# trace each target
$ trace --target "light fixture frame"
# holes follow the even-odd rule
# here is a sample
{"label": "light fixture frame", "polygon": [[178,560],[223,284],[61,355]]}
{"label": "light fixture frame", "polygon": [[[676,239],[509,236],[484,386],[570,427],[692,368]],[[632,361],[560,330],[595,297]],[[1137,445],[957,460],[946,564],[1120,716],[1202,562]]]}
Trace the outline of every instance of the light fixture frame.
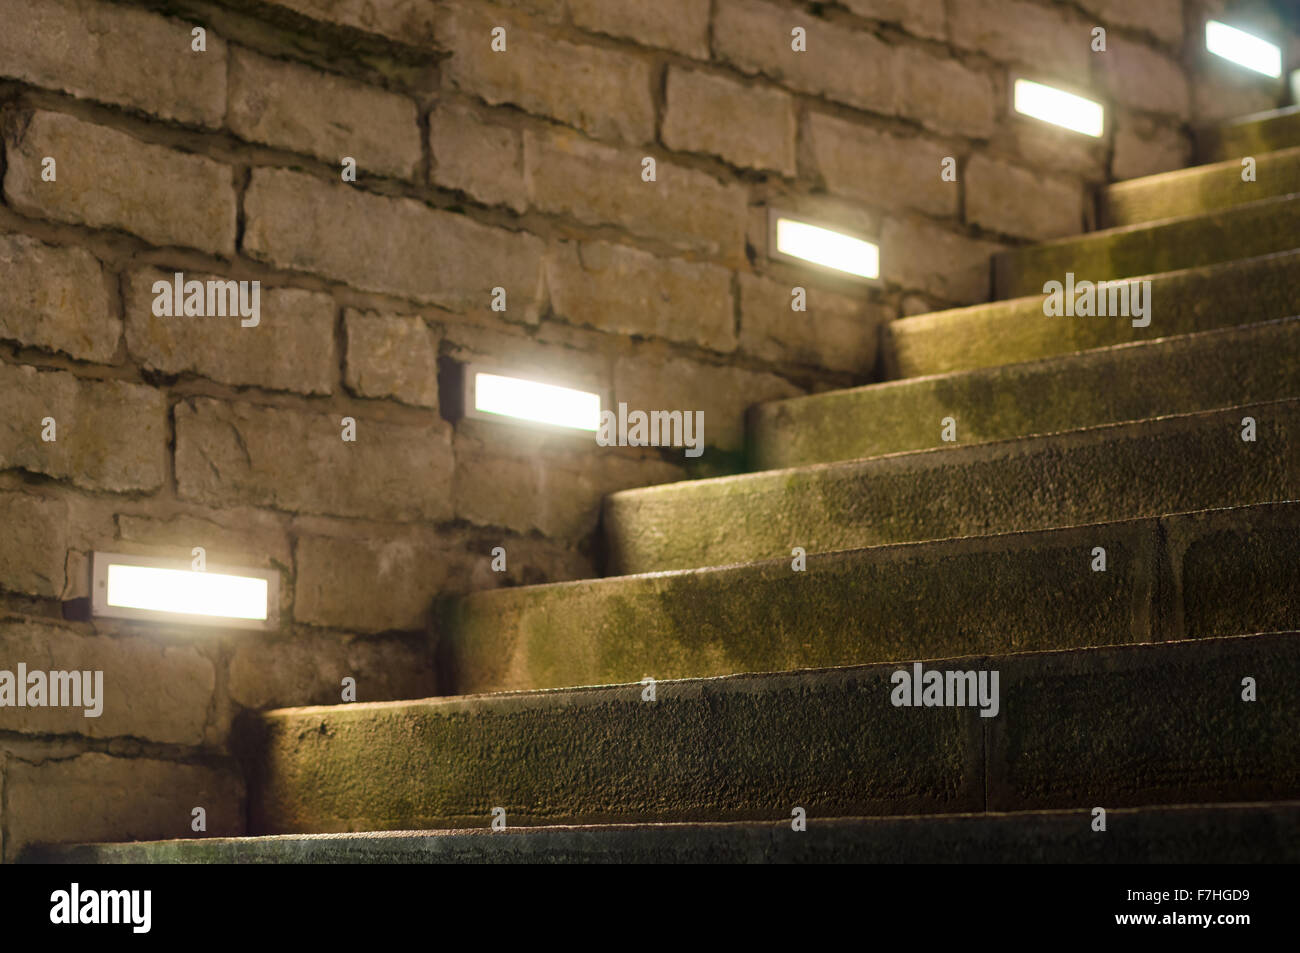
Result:
{"label": "light fixture frame", "polygon": [[[1009,73],[1006,94],[1009,115],[1015,120],[1036,129],[1049,129],[1074,137],[1085,143],[1100,143],[1106,141],[1111,132],[1112,116],[1111,102],[1099,97],[1094,90],[1086,90],[1078,84],[1060,81],[1025,72],[1014,71]],[[1102,109],[1102,130],[1096,137],[1083,132],[1020,112],[1016,107],[1015,87],[1017,80],[1023,80],[1054,89],[1097,104]]]}
{"label": "light fixture frame", "polygon": [[[774,206],[768,206],[767,255],[769,260],[784,262],[850,281],[872,285],[883,284],[883,267],[882,245],[879,237],[871,236],[846,228],[842,225],[817,217]],[[859,275],[782,252],[778,250],[777,235],[777,222],[783,218],[837,233],[876,246],[878,273],[874,278]]]}
{"label": "light fixture frame", "polygon": [[463,418],[500,424],[505,424],[558,437],[566,437],[584,441],[592,441],[598,430],[587,430],[507,415],[479,411],[476,406],[476,377],[480,373],[503,377],[592,394],[600,401],[597,419],[599,424],[599,414],[611,407],[610,396],[606,387],[594,384],[581,376],[561,378],[554,374],[504,367],[499,364],[468,362],[461,365],[460,410]]}
{"label": "light fixture frame", "polygon": [[181,558],[170,558],[95,551],[92,556],[91,579],[91,617],[217,628],[230,628],[266,631],[278,629],[280,624],[280,573],[275,570],[208,564],[205,573],[264,579],[267,583],[267,620],[246,619],[198,614],[179,613],[108,605],[107,599],[107,578],[109,565],[123,565],[200,573],[192,568],[192,561]]}

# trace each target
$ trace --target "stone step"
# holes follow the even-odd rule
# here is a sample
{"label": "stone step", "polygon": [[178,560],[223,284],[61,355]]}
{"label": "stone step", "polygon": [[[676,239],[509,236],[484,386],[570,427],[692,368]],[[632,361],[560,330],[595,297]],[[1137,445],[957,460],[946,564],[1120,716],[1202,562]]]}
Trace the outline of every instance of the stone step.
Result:
{"label": "stone step", "polygon": [[1242,179],[1245,171],[1241,158],[1235,157],[1222,162],[1144,177],[1110,185],[1103,191],[1100,206],[1100,223],[1103,228],[1163,220],[1225,209],[1257,200],[1300,192],[1300,147],[1254,155],[1254,178],[1248,181]]}
{"label": "stone step", "polygon": [[[1292,399],[994,442],[670,484],[614,493],[605,498],[603,518],[609,574],[648,572],[790,558],[793,546],[820,553],[892,543],[1042,529],[1300,498],[1300,400]],[[1255,441],[1243,440],[1243,418],[1254,418]],[[958,412],[957,440],[966,439]]]}
{"label": "stone step", "polygon": [[1300,247],[1300,196],[1288,195],[1254,201],[1225,210],[1157,222],[1108,229],[1079,236],[1045,242],[997,253],[993,260],[995,298],[1008,298],[1041,294],[1048,281],[1064,282],[1068,271],[1078,280],[1106,281],[1208,265]]}
{"label": "stone step", "polygon": [[1291,251],[1150,276],[1151,322],[1142,328],[1121,317],[1048,317],[1044,311],[1044,295],[1025,297],[909,317],[882,325],[881,351],[887,379],[913,377],[1027,361],[1113,345],[1300,315],[1300,251]]}
{"label": "stone step", "polygon": [[1199,130],[1196,135],[1197,155],[1200,162],[1211,162],[1252,156],[1300,145],[1300,105],[1245,116],[1231,122]]}
{"label": "stone step", "polygon": [[[895,706],[904,693],[894,674],[912,666],[885,665],[659,682],[652,702],[640,683],[590,688],[289,709],[265,713],[242,740],[248,781],[249,833],[260,834],[487,827],[499,807],[508,826],[780,819],[802,806],[810,817],[900,815],[1300,799],[1300,633],[1274,633],[1158,644],[956,659],[926,663],[925,670],[984,673],[987,699],[997,671],[997,715],[984,717],[993,706]],[[1259,701],[1242,700],[1244,677],[1257,679]]]}
{"label": "stone step", "polygon": [[[438,618],[440,690],[456,694],[534,689],[790,670],[906,660],[1206,638],[1245,632],[1300,628],[1300,505],[1293,501],[1035,532],[975,537],[808,555],[804,571],[795,571],[789,558],[747,565],[491,590],[469,594],[446,605]],[[1097,548],[1104,550],[1105,571],[1094,570]]]}
{"label": "stone step", "polygon": [[[755,405],[748,415],[750,464],[758,470],[849,460],[942,446],[940,420],[951,415],[956,419],[964,442],[974,443],[1291,397],[1300,397],[1300,316],[1270,322],[1101,348],[1044,360],[876,384]],[[1040,317],[1040,323],[1085,320]]]}
{"label": "stone step", "polygon": [[434,831],[390,831],[338,834],[295,834],[50,847],[29,851],[22,862],[71,864],[442,863],[1300,863],[1300,801],[1121,808],[1108,811],[1106,833],[1093,832],[1091,810],[852,818],[808,818],[806,830],[795,833],[789,821],[595,825]]}

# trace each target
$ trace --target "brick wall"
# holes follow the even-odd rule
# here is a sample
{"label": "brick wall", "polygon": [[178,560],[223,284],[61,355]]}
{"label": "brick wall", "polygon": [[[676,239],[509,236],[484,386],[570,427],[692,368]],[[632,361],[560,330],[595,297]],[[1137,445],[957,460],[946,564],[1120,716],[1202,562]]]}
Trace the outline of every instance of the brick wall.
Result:
{"label": "brick wall", "polygon": [[[1202,0],[848,0],[820,5],[754,0],[520,0],[499,5],[418,0],[280,0],[276,2],[0,0],[0,121],[3,125],[0,306],[0,668],[103,669],[107,698],[99,720],[54,709],[0,709],[0,852],[9,860],[29,841],[188,836],[192,807],[206,807],[209,834],[242,830],[241,781],[230,752],[233,724],[249,708],[340,701],[340,679],[355,677],[361,701],[416,696],[437,690],[426,628],[435,597],[479,588],[581,577],[600,571],[592,539],[602,494],[736,467],[743,449],[743,410],[753,402],[871,380],[881,321],[989,296],[988,254],[1005,245],[1079,232],[1089,221],[1096,184],[1184,165],[1193,123],[1277,105],[1280,88],[1206,63],[1199,40]],[[704,410],[709,451],[696,463],[675,452],[609,448],[453,416],[444,405],[456,365],[474,361],[568,377],[635,407]],[[213,562],[275,569],[283,578],[283,626],[270,634],[88,621],[88,554],[104,550],[187,558],[195,545]],[[879,237],[886,275],[870,288],[766,261],[765,209],[773,204]],[[1113,117],[1109,136],[1096,143],[1007,115],[1008,81],[1018,72],[1088,88]],[[154,316],[152,285],[179,270],[189,279],[260,280],[262,321]],[[808,288],[808,313],[790,312],[791,286]],[[507,572],[490,570],[492,547],[507,548]],[[957,159],[958,182],[940,181],[941,160]],[[1089,49],[1096,25],[1108,29],[1106,53]],[[340,440],[341,418],[355,418],[357,441]],[[357,160],[356,182],[340,178],[343,156]],[[807,52],[791,51],[792,28],[806,30]],[[57,440],[40,439],[45,417],[57,421]],[[505,27],[506,51],[490,49],[495,27]],[[493,288],[506,289],[506,311],[492,310]],[[656,159],[656,181],[641,178],[644,157]],[[206,29],[206,50],[192,50],[193,28]]]}

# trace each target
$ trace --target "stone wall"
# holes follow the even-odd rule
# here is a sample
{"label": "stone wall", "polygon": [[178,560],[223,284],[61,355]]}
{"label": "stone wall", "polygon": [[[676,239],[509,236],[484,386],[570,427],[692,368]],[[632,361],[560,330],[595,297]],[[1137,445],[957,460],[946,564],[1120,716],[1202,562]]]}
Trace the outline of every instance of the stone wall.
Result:
{"label": "stone wall", "polygon": [[[583,577],[601,570],[593,532],[604,493],[736,468],[743,450],[743,410],[753,402],[872,380],[879,324],[900,316],[988,298],[990,253],[1007,245],[1079,232],[1091,222],[1095,185],[1184,165],[1194,123],[1278,105],[1281,87],[1208,63],[1201,51],[1202,0],[857,0],[812,4],[755,0],[519,0],[498,5],[424,0],[146,0],[0,0],[0,122],[4,123],[0,215],[0,668],[102,669],[107,700],[97,720],[64,710],[0,708],[0,857],[32,841],[190,836],[192,808],[205,807],[209,835],[243,829],[242,784],[229,747],[241,711],[340,700],[341,679],[355,677],[359,700],[417,697],[438,690],[426,629],[436,597],[480,588]],[[282,627],[269,634],[89,620],[89,559],[95,549],[186,558],[198,545],[211,563],[270,568],[282,575]],[[609,448],[453,414],[457,366],[470,362],[548,373],[642,408],[703,410],[708,453],[693,462],[677,451]],[[767,207],[796,211],[879,238],[884,280],[866,287],[767,260]],[[1019,73],[1084,88],[1108,105],[1110,132],[1097,142],[1008,115],[1009,81]],[[261,321],[154,315],[154,283],[174,275],[262,282]],[[790,311],[794,285],[807,287],[808,312]],[[508,570],[492,572],[489,553],[505,546]],[[1093,27],[1106,27],[1107,51],[1091,50]],[[940,179],[943,158],[956,159],[956,182]],[[344,417],[354,418],[357,440],[340,439]],[[343,181],[343,157],[356,160],[356,181]]]}

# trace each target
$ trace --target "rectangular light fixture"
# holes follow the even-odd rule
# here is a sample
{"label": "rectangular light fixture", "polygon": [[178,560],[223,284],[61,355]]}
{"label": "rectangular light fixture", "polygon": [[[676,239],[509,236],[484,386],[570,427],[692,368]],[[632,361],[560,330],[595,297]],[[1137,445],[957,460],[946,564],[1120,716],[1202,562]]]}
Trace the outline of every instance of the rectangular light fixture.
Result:
{"label": "rectangular light fixture", "polygon": [[601,395],[566,386],[467,366],[465,372],[467,393],[465,402],[466,416],[482,419],[511,418],[515,420],[573,430],[595,432],[600,428]]}
{"label": "rectangular light fixture", "polygon": [[879,247],[875,243],[769,208],[769,257],[793,261],[810,263],[829,269],[868,279],[878,279],[880,274]]}
{"label": "rectangular light fixture", "polygon": [[1013,108],[1021,114],[1093,137],[1102,137],[1104,130],[1104,109],[1101,104],[1057,88],[1019,77],[1013,84]]}
{"label": "rectangular light fixture", "polygon": [[193,570],[189,561],[95,552],[92,561],[92,614],[100,617],[158,621],[229,628],[273,629],[278,627],[279,574],[270,570],[211,566],[205,571]]}
{"label": "rectangular light fixture", "polygon": [[1282,55],[1279,47],[1263,39],[1218,21],[1207,20],[1205,33],[1206,49],[1212,53],[1244,67],[1272,78],[1279,78],[1282,74]]}

